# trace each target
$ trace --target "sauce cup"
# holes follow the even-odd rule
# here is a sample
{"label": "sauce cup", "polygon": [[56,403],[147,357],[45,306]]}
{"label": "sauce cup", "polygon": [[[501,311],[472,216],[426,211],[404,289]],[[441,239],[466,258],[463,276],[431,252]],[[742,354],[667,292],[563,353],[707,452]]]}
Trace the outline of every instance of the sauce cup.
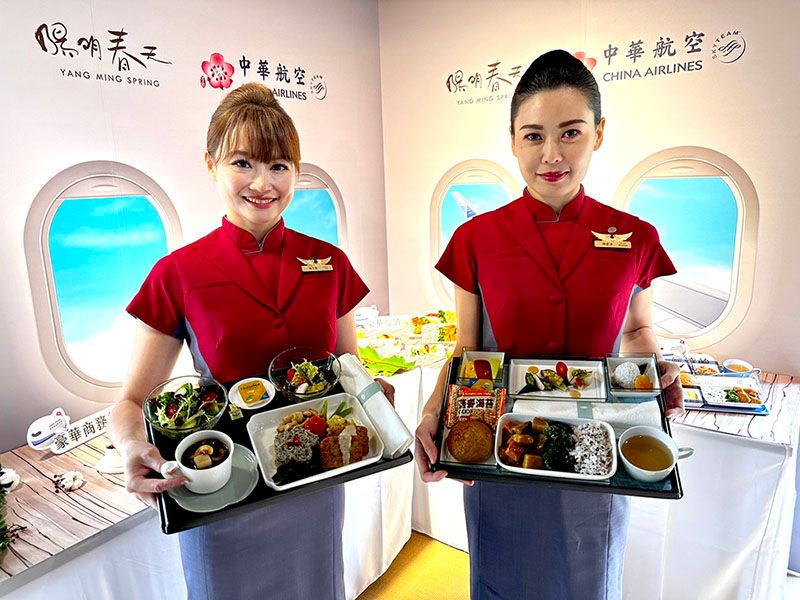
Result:
{"label": "sauce cup", "polygon": [[[230,480],[234,444],[231,438],[223,432],[212,430],[204,430],[192,434],[184,438],[178,445],[175,452],[175,460],[165,462],[161,467],[160,472],[166,478],[184,477],[188,480],[184,485],[190,491],[197,494],[210,494],[220,489]],[[225,459],[216,465],[205,469],[196,469],[187,467],[180,462],[183,454],[194,443],[209,439],[219,440],[227,446],[229,451]]]}
{"label": "sauce cup", "polygon": [[[626,430],[619,438],[618,443],[620,459],[628,473],[635,479],[645,482],[656,482],[664,479],[672,472],[678,460],[692,456],[694,452],[694,448],[679,448],[672,438],[662,430],[648,426],[635,426]],[[622,450],[623,444],[632,436],[643,436],[655,439],[669,450],[671,460],[668,467],[658,470],[649,470],[633,464],[625,455]]]}

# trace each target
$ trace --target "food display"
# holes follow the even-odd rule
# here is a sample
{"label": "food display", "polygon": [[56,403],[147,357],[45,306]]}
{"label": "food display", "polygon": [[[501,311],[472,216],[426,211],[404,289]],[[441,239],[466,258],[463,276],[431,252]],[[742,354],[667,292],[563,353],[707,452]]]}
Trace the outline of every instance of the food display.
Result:
{"label": "food display", "polygon": [[325,395],[338,383],[340,372],[340,365],[338,359],[331,353],[320,349],[308,347],[294,347],[286,350],[275,356],[269,365],[268,372],[269,378],[275,387],[280,389],[290,401],[296,402],[318,398]]}
{"label": "food display", "polygon": [[445,420],[445,427],[453,427],[458,421],[469,420],[479,420],[494,428],[500,416],[504,411],[506,400],[506,388],[490,389],[479,389],[453,384],[449,387]]}
{"label": "food display", "polygon": [[327,478],[333,475],[379,460],[383,451],[383,444],[363,408],[356,398],[347,394],[337,394],[322,400],[314,400],[256,414],[247,424],[247,430],[266,483],[275,490],[283,490]]}
{"label": "food display", "polygon": [[695,374],[702,375],[715,375],[720,373],[719,369],[716,365],[701,364],[697,364],[692,367]]}
{"label": "food display", "polygon": [[321,470],[335,468],[355,463],[363,459],[369,451],[369,434],[367,428],[358,424],[349,416],[353,410],[345,401],[341,402],[332,413],[328,414],[328,404],[325,400],[318,409],[309,408],[304,411],[296,411],[283,417],[281,424],[277,427],[273,443],[277,470],[272,480],[279,484],[290,483],[295,480],[315,474]]}
{"label": "food display", "polygon": [[274,385],[268,380],[256,377],[251,377],[239,381],[232,385],[229,391],[228,396],[231,403],[244,410],[253,410],[262,408],[268,404],[274,399],[276,392]]}
{"label": "food display", "polygon": [[469,464],[482,463],[491,457],[493,451],[494,433],[490,427],[482,421],[476,420],[466,420],[455,423],[450,430],[446,439],[446,444],[448,451],[457,461]]}
{"label": "food display", "polygon": [[706,404],[713,407],[728,407],[738,409],[745,409],[750,408],[756,410],[761,409],[764,402],[758,381],[753,377],[730,376],[716,375],[718,376],[697,376]]}
{"label": "food display", "polygon": [[651,354],[622,354],[618,355],[611,355],[606,358],[606,366],[612,395],[626,397],[649,396],[656,396],[661,392],[659,377],[655,356]]}
{"label": "food display", "polygon": [[166,381],[155,388],[143,403],[143,414],[152,427],[167,437],[177,439],[199,430],[212,429],[222,415],[227,404],[227,396],[223,387],[212,379],[195,376],[183,376]]}
{"label": "food display", "polygon": [[680,372],[680,381],[682,386],[691,387],[698,387],[699,383],[695,376],[690,373],[684,372]]}
{"label": "food display", "polygon": [[512,396],[536,396],[594,401],[605,401],[606,393],[602,361],[562,360],[556,361],[542,360],[512,359],[510,366],[509,389]]}
{"label": "food display", "polygon": [[478,388],[491,389],[502,386],[503,373],[504,353],[484,351],[464,350],[461,357],[457,380],[459,384]]}
{"label": "food display", "polygon": [[498,428],[496,454],[499,464],[506,469],[518,472],[550,476],[589,479],[607,479],[616,472],[616,455],[613,431],[607,423],[585,419],[553,419],[515,414],[507,414],[502,417]]}
{"label": "food display", "polygon": [[196,469],[208,469],[224,461],[230,452],[229,448],[222,440],[215,438],[209,438],[196,441],[187,448],[183,453],[180,460],[183,465],[189,468]]}

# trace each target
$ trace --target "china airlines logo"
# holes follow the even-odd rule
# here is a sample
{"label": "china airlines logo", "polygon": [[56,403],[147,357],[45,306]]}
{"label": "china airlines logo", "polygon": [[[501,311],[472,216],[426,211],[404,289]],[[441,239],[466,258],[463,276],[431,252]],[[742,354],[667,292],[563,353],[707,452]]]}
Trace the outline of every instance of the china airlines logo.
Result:
{"label": "china airlines logo", "polygon": [[201,68],[204,74],[200,78],[200,83],[201,87],[205,87],[207,82],[213,88],[221,89],[226,89],[230,87],[232,83],[232,76],[234,72],[234,67],[229,63],[225,62],[224,56],[219,53],[213,53],[208,60],[201,62]]}
{"label": "china airlines logo", "polygon": [[585,52],[577,52],[572,55],[581,61],[586,67],[591,72],[598,62],[595,58],[587,57]]}

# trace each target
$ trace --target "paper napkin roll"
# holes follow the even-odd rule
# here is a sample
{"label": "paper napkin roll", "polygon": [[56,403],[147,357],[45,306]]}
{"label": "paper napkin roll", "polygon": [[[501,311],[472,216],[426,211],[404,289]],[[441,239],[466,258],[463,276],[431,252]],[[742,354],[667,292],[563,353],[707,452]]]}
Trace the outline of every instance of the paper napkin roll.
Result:
{"label": "paper napkin roll", "polygon": [[661,412],[656,400],[637,403],[560,402],[553,401],[517,400],[514,405],[513,413],[540,414],[544,417],[560,418],[588,418],[607,422],[611,425],[617,436],[630,427],[638,425],[647,425],[661,429]]}
{"label": "paper napkin roll", "polygon": [[372,422],[384,443],[384,450],[383,457],[388,458],[396,458],[412,446],[415,439],[386,397],[381,387],[372,377],[363,366],[358,358],[350,354],[345,354],[339,357],[341,372],[339,381],[344,391],[358,398]]}

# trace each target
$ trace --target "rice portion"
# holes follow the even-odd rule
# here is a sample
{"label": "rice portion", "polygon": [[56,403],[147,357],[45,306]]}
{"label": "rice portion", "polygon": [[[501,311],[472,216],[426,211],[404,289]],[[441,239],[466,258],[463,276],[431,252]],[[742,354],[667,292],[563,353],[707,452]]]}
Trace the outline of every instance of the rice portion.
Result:
{"label": "rice portion", "polygon": [[612,453],[613,449],[606,429],[598,423],[586,423],[574,428],[577,439],[574,449],[570,453],[575,460],[575,472],[588,475],[605,475],[610,472],[613,458]]}
{"label": "rice portion", "polygon": [[635,381],[640,373],[639,367],[634,362],[623,362],[616,367],[613,374],[613,378],[617,384],[624,388],[633,389],[635,386]]}

